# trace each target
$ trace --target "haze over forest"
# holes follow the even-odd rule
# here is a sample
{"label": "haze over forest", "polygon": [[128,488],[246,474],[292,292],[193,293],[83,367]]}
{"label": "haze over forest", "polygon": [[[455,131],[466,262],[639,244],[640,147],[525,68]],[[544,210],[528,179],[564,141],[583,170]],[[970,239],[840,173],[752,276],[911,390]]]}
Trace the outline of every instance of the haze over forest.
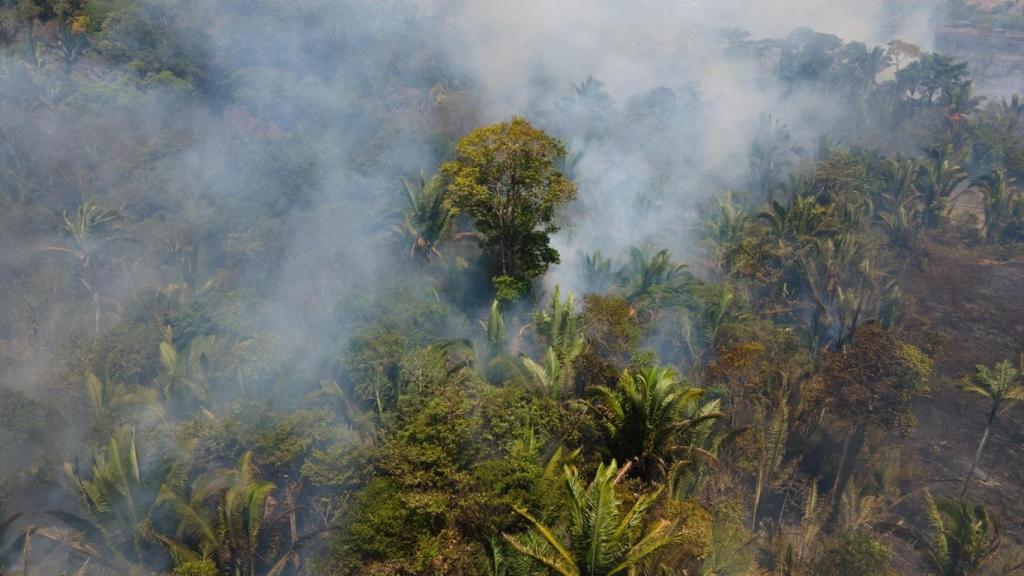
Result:
{"label": "haze over forest", "polygon": [[287,575],[692,576],[1024,575],[1024,102],[1024,2],[993,0],[590,0],[0,0],[0,576],[283,576]]}

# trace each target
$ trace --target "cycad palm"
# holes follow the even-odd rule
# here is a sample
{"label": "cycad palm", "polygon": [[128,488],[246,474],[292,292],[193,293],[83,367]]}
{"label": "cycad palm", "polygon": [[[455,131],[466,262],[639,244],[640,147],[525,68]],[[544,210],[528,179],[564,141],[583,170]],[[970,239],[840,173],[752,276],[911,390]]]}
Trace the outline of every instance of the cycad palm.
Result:
{"label": "cycad palm", "polygon": [[975,374],[963,381],[960,385],[961,390],[979,395],[989,400],[990,406],[983,434],[978,444],[972,464],[964,481],[961,492],[961,498],[965,495],[970,481],[979,461],[994,422],[999,415],[1015,403],[1024,399],[1024,385],[1021,381],[1021,373],[1015,369],[1009,361],[1005,360],[998,363],[992,368],[981,365],[977,366]]}
{"label": "cycad palm", "polygon": [[533,534],[525,536],[504,535],[514,550],[530,557],[561,576],[610,576],[626,573],[672,542],[672,535],[668,520],[654,521],[645,533],[641,531],[647,512],[658,496],[657,492],[641,496],[629,510],[623,512],[621,502],[615,493],[615,484],[621,472],[613,460],[608,466],[600,465],[592,482],[587,486],[583,485],[575,468],[567,466],[564,473],[569,495],[570,523],[564,533],[545,525],[521,508],[515,510],[532,525]]}
{"label": "cycad palm", "polygon": [[601,386],[594,389],[598,399],[597,408],[601,415],[615,455],[621,459],[635,462],[640,472],[650,480],[658,474],[667,472],[673,452],[680,448],[687,432],[696,430],[701,424],[720,417],[717,400],[706,404],[699,403],[704,390],[685,386],[674,370],[668,367],[650,367],[634,372],[624,371],[615,388]]}

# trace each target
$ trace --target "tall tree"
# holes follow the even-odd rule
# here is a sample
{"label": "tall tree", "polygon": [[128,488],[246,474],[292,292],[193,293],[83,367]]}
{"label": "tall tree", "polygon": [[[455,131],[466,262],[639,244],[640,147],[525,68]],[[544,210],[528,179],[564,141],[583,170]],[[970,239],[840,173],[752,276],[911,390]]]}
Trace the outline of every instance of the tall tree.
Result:
{"label": "tall tree", "polygon": [[972,476],[980,459],[983,450],[991,431],[992,426],[998,416],[1015,403],[1024,399],[1024,386],[1021,382],[1021,373],[1013,367],[1009,361],[1004,360],[998,363],[992,368],[981,365],[977,366],[975,373],[960,384],[961,390],[981,396],[989,400],[990,405],[983,433],[978,445],[970,468],[962,486],[960,497],[964,497],[966,493]]}
{"label": "tall tree", "polygon": [[884,430],[906,426],[914,421],[909,407],[911,399],[925,390],[932,366],[931,360],[916,348],[904,342],[875,322],[860,326],[853,334],[852,342],[841,350],[827,355],[825,359],[824,376],[831,407],[837,416],[849,424],[832,487],[833,519],[841,501],[841,497],[853,473],[869,427],[876,427]]}
{"label": "tall tree", "polygon": [[523,290],[527,281],[543,274],[550,264],[559,262],[559,254],[549,244],[550,236],[558,230],[555,220],[557,208],[576,197],[576,187],[556,167],[566,155],[566,148],[562,142],[533,127],[527,120],[517,117],[507,122],[478,128],[461,139],[455,148],[455,159],[442,165],[442,173],[448,185],[451,202],[455,208],[473,218],[480,236],[480,244],[492,261],[494,276],[514,280]]}
{"label": "tall tree", "polygon": [[94,198],[89,198],[79,206],[73,215],[63,212],[64,230],[69,238],[69,246],[48,246],[46,250],[70,254],[79,260],[79,279],[89,292],[94,310],[94,330],[96,335],[100,333],[101,311],[99,284],[101,279],[100,266],[96,261],[101,249],[118,238],[114,233],[114,225],[121,216],[117,211],[105,208]]}

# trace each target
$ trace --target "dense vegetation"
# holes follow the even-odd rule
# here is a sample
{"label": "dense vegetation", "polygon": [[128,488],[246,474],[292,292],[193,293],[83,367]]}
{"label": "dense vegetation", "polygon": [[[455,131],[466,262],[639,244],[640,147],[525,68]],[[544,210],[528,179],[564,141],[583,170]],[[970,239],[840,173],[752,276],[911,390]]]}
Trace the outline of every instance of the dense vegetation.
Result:
{"label": "dense vegetation", "polygon": [[[1020,486],[999,486],[990,470],[1021,465],[992,436],[1020,425],[1024,392],[1019,339],[971,360],[977,369],[955,371],[949,359],[992,328],[953,333],[909,287],[943,250],[992,260],[1021,258],[1024,239],[1024,101],[975,95],[967,65],[900,40],[874,47],[801,28],[784,39],[754,39],[737,29],[710,35],[716,57],[743,63],[800,127],[760,110],[734,111],[756,119],[720,168],[698,169],[710,105],[697,87],[658,88],[618,104],[594,77],[510,117],[488,118],[479,84],[445,60],[429,21],[404,2],[296,2],[274,13],[243,1],[0,0],[0,573],[101,575],[470,574],[501,575],[960,575],[1024,573],[1021,508],[986,505],[985,494],[1020,499]],[[964,405],[985,407],[974,449],[958,455],[948,446],[944,468],[914,466],[915,412],[927,396],[946,392]],[[615,159],[607,174],[628,173],[631,153],[651,158],[642,195],[595,193],[592,159]],[[831,102],[834,113],[794,114],[810,98]],[[280,27],[302,27],[302,37],[280,44]],[[618,216],[616,226],[588,221],[597,212]],[[622,228],[639,243],[617,247]]]}

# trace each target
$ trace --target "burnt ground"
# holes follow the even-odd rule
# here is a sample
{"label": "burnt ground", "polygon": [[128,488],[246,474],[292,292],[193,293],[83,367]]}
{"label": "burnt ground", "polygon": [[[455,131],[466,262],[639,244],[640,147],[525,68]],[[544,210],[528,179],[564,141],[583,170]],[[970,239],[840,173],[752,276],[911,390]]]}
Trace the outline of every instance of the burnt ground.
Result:
{"label": "burnt ground", "polygon": [[[943,335],[945,342],[937,358],[930,396],[915,401],[914,410],[919,426],[899,442],[907,468],[912,469],[911,490],[918,491],[926,487],[936,496],[957,495],[981,435],[987,413],[985,398],[960,392],[955,386],[958,378],[971,372],[976,363],[992,364],[1006,358],[1018,363],[1024,348],[1024,248],[1000,248],[956,249],[931,243],[926,249],[927,254],[917,265],[909,265],[902,274],[902,285],[917,300],[916,311]],[[1011,408],[997,420],[967,496],[985,505],[1001,523],[1008,540],[1024,546],[1024,402]],[[922,498],[916,494],[908,498],[900,511],[910,522],[921,525]],[[917,571],[913,554],[903,554],[898,544],[897,564],[903,574]]]}

